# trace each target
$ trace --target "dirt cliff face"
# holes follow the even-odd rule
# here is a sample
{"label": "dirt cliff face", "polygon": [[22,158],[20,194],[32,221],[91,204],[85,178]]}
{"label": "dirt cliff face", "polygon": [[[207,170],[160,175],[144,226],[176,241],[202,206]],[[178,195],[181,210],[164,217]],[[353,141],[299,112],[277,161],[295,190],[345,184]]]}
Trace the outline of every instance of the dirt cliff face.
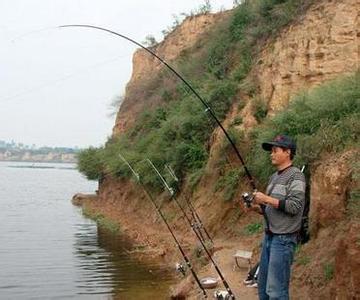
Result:
{"label": "dirt cliff face", "polygon": [[[163,66],[161,62],[143,49],[138,49],[133,56],[133,69],[131,78],[126,88],[126,95],[116,119],[115,125],[113,129],[113,134],[116,135],[122,132],[131,125],[136,117],[144,108],[146,99],[141,98],[141,94],[138,90],[143,84],[156,76]],[[221,18],[222,13],[217,14],[207,14],[191,17],[187,17],[184,22],[168,35],[164,41],[149,49],[165,61],[171,64],[171,61],[179,56],[181,52],[193,46],[198,41],[199,37]]]}
{"label": "dirt cliff face", "polygon": [[351,175],[351,166],[355,156],[355,151],[351,150],[335,157],[324,158],[322,163],[318,165],[312,170],[311,185],[311,202],[310,215],[311,239],[309,243],[302,247],[301,253],[295,260],[293,271],[292,294],[295,299],[358,299],[360,292],[360,258],[360,236],[359,231],[360,225],[357,219],[349,219],[349,209],[347,201],[349,188],[359,182],[354,182]]}
{"label": "dirt cliff face", "polygon": [[351,174],[349,159],[352,154],[351,150],[347,153],[344,153],[340,158],[336,159],[332,158],[325,161],[312,172],[311,197],[310,217],[312,221],[311,226],[312,235],[316,235],[321,228],[325,228],[343,219],[345,215],[346,204]]}
{"label": "dirt cliff face", "polygon": [[359,18],[360,4],[358,0],[342,0],[332,1],[326,0],[312,6],[303,18],[281,32],[274,42],[269,43],[260,55],[255,72],[259,82],[262,96],[268,103],[269,111],[273,113],[287,105],[291,95],[300,91],[314,86],[342,74],[350,73],[359,68],[360,54],[360,24]]}

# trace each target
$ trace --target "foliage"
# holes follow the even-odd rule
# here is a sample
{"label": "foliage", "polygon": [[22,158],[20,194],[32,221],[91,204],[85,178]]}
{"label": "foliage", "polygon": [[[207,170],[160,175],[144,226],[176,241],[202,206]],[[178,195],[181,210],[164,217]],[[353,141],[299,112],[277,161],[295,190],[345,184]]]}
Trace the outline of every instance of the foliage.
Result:
{"label": "foliage", "polygon": [[311,258],[310,257],[306,255],[303,255],[296,258],[296,260],[297,264],[301,265],[305,265],[304,266],[310,263],[311,262]]}
{"label": "foliage", "polygon": [[257,222],[249,224],[244,228],[244,234],[247,235],[253,235],[262,232],[263,228],[263,224],[260,222]]}
{"label": "foliage", "polygon": [[267,106],[263,99],[262,99],[259,97],[255,97],[253,100],[253,102],[254,116],[259,123],[263,121],[261,120],[264,120],[267,114]]}
{"label": "foliage", "polygon": [[323,266],[324,276],[326,281],[331,281],[329,280],[333,279],[334,273],[334,264],[332,263],[325,263]]}
{"label": "foliage", "polygon": [[145,42],[144,40],[143,44],[148,47],[153,47],[157,45],[158,43],[156,39],[153,35],[147,35],[145,38]]}
{"label": "foliage", "polygon": [[116,234],[119,232],[120,228],[118,223],[111,220],[107,218],[103,215],[100,213],[95,213],[89,209],[87,209],[86,206],[83,210],[83,214],[84,216],[93,220],[97,223],[100,228],[103,228],[108,231],[114,234]]}
{"label": "foliage", "polygon": [[226,81],[218,84],[212,91],[209,97],[209,104],[210,106],[214,111],[216,115],[220,120],[224,119],[227,112],[230,107],[231,104],[236,92],[236,87],[232,82]]}
{"label": "foliage", "polygon": [[102,148],[98,148],[90,147],[90,148],[80,151],[78,155],[78,160],[77,167],[79,171],[85,175],[87,179],[92,180],[96,180],[100,179],[102,175],[104,170],[102,152]]}
{"label": "foliage", "polygon": [[237,126],[242,124],[243,122],[243,120],[241,116],[236,116],[233,121],[232,120],[231,126]]}
{"label": "foliage", "polygon": [[212,7],[210,1],[211,0],[205,0],[203,4],[200,5],[197,11],[197,14],[205,14],[211,12]]}
{"label": "foliage", "polygon": [[173,21],[172,24],[162,31],[163,36],[165,37],[169,35],[171,33],[181,24],[181,20],[184,15],[180,15],[180,18],[178,15],[174,14],[171,16],[173,17]]}
{"label": "foliage", "polygon": [[335,80],[322,85],[308,92],[303,93],[292,100],[288,108],[281,112],[271,119],[267,119],[263,125],[254,130],[253,137],[252,150],[248,158],[248,163],[252,170],[263,183],[267,180],[272,171],[268,155],[261,147],[261,142],[271,139],[278,134],[286,134],[292,137],[297,141],[298,147],[295,164],[310,164],[320,157],[323,152],[338,152],[347,147],[351,147],[359,143],[358,138],[360,135],[360,125],[358,121],[360,116],[360,71],[356,74]]}
{"label": "foliage", "polygon": [[210,46],[208,53],[207,63],[208,71],[212,74],[218,79],[224,79],[229,71],[230,63],[230,57],[227,55],[229,51],[231,43],[230,44],[229,36],[225,34],[219,34]]}
{"label": "foliage", "polygon": [[360,183],[359,185],[360,179],[360,154],[358,151],[354,156],[351,163],[351,169],[352,188],[349,192],[349,196],[347,206],[347,212],[349,216],[353,218],[360,219]]}
{"label": "foliage", "polygon": [[233,74],[235,80],[240,81],[244,79],[248,74],[253,62],[254,57],[261,45],[261,42],[277,34],[281,28],[293,20],[306,10],[306,9],[314,0],[257,0],[255,1],[244,1],[235,8],[231,23],[228,30],[229,36],[227,38],[231,40],[232,44],[236,44],[237,51],[239,55],[238,59],[239,63]]}
{"label": "foliage", "polygon": [[204,172],[204,167],[193,172],[189,175],[189,183],[192,190],[194,190],[197,185],[200,181],[202,176],[203,176]]}
{"label": "foliage", "polygon": [[223,191],[223,197],[225,201],[229,201],[233,199],[237,190],[242,173],[242,171],[238,169],[230,169],[232,170],[227,171],[224,175],[219,178],[215,186],[214,187],[214,191],[224,190]]}
{"label": "foliage", "polygon": [[111,118],[117,115],[118,112],[122,103],[123,102],[125,97],[122,95],[118,95],[114,97],[113,98],[110,103],[109,108],[110,112],[108,114],[109,117]]}

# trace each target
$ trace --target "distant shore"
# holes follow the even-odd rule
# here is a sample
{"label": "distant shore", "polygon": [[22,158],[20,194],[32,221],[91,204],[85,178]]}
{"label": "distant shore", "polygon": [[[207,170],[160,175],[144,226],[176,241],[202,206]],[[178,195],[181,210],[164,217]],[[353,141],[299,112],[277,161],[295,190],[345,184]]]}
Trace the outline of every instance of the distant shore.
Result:
{"label": "distant shore", "polygon": [[28,155],[23,155],[9,156],[5,157],[0,154],[0,161],[9,162],[16,162],[37,163],[77,163],[77,158],[75,154],[59,154],[53,155],[55,154],[35,155],[34,156]]}

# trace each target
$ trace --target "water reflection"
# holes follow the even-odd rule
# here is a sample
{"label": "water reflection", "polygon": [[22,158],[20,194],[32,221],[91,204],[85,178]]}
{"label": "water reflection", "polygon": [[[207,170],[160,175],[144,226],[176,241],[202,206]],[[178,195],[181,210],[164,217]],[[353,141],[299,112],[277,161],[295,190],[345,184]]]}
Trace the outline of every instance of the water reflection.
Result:
{"label": "water reflection", "polygon": [[157,262],[153,264],[149,264],[140,263],[129,255],[132,246],[127,240],[120,236],[116,236],[104,230],[96,228],[96,225],[89,223],[87,224],[79,224],[76,233],[76,242],[74,247],[79,269],[81,273],[80,278],[76,282],[77,288],[82,290],[81,294],[90,295],[98,294],[111,295],[117,299],[168,299],[168,288],[173,279],[169,271]]}

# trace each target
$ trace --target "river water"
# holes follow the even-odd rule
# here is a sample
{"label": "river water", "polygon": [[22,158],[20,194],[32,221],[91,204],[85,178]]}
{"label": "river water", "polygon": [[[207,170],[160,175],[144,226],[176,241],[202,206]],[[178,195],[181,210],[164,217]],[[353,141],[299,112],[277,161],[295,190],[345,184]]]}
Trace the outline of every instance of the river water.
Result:
{"label": "river water", "polygon": [[97,187],[97,183],[88,181],[84,178],[69,164],[59,164],[0,162],[0,222],[1,226],[0,237],[0,299],[137,299],[167,299],[168,288],[173,279],[169,273],[160,265],[139,263],[128,254],[132,247],[122,236],[115,236],[97,228],[96,224],[82,215],[80,209],[71,204],[71,197],[77,192],[93,192]]}

